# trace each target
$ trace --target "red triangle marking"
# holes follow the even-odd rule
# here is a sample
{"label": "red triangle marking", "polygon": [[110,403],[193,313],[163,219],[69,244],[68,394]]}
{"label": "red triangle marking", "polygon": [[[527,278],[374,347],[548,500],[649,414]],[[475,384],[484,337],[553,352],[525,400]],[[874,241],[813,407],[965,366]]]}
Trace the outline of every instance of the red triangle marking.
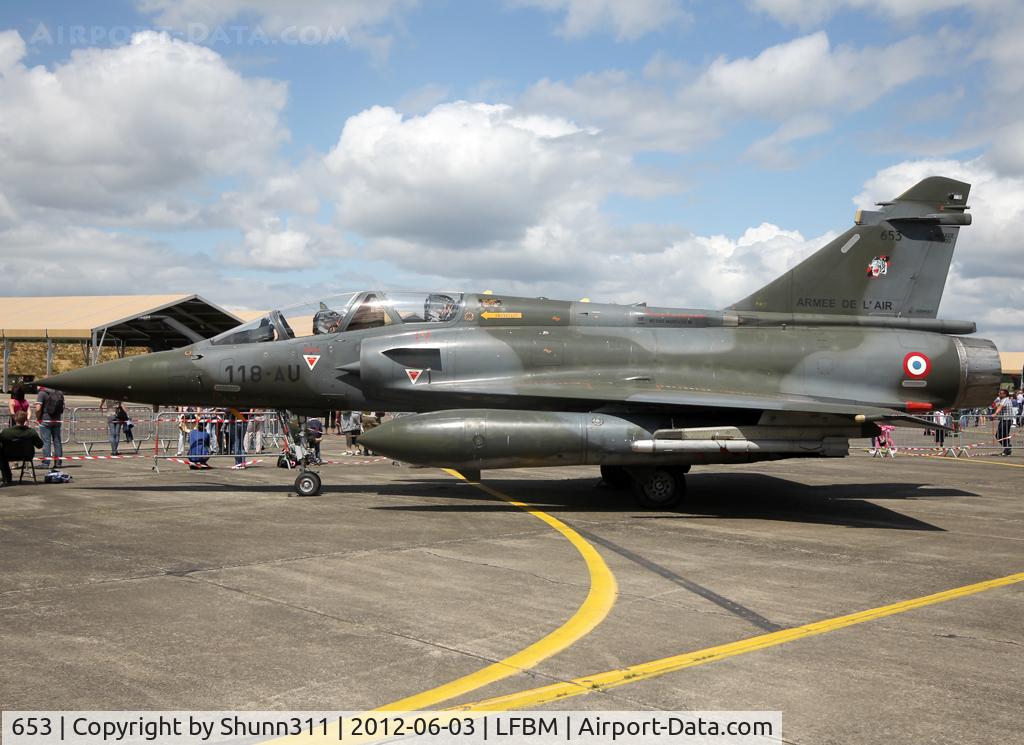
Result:
{"label": "red triangle marking", "polygon": [[420,369],[406,369],[406,373],[411,383],[415,384],[420,377],[423,371]]}
{"label": "red triangle marking", "polygon": [[310,371],[314,369],[322,355],[304,355],[304,359]]}

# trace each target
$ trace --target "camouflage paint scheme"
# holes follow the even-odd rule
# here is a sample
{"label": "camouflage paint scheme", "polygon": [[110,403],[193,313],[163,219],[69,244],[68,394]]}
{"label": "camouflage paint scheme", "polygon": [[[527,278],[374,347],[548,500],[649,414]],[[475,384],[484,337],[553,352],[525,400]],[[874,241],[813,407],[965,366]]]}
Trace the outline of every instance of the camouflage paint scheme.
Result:
{"label": "camouflage paint scheme", "polygon": [[[974,323],[936,319],[959,228],[970,223],[966,202],[969,184],[932,176],[874,212],[859,211],[853,227],[773,282],[725,310],[658,308],[475,294],[464,295],[452,318],[442,323],[402,323],[396,316],[377,327],[260,343],[228,344],[206,341],[181,349],[107,363],[53,377],[43,384],[73,392],[149,403],[265,407],[312,414],[334,409],[421,412],[374,429],[365,440],[375,450],[410,462],[467,469],[583,463],[628,466],[634,479],[660,466],[847,454],[848,438],[874,435],[877,422],[921,424],[913,414],[934,409],[988,405],[998,390],[1000,359],[992,342],[959,336],[975,332]],[[311,366],[304,355],[319,356]]]}

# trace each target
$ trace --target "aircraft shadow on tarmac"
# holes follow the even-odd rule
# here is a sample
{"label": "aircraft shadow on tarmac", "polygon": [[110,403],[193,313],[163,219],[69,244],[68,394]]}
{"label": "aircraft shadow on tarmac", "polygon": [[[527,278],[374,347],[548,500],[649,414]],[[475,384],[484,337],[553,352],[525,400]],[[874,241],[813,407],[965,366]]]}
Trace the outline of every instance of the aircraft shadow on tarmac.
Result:
{"label": "aircraft shadow on tarmac", "polygon": [[[904,482],[842,483],[811,485],[763,474],[692,473],[687,477],[688,489],[684,502],[677,510],[645,513],[635,505],[629,492],[610,489],[593,477],[557,480],[485,478],[486,485],[551,513],[633,513],[634,519],[748,519],[904,530],[942,531],[936,526],[875,503],[880,500],[912,500],[978,496],[972,492],[944,486]],[[490,497],[471,484],[444,479],[418,477],[381,484],[325,484],[321,495],[296,499],[329,499],[353,495],[376,494],[383,497],[445,500],[446,504],[380,504],[371,509],[432,512],[486,512],[515,511],[519,508]],[[277,484],[206,483],[198,484],[139,484],[110,487],[83,487],[105,491],[176,492],[191,490],[277,495],[288,486]]]}
{"label": "aircraft shadow on tarmac", "polygon": [[[978,496],[974,493],[949,487],[907,482],[851,483],[810,485],[762,474],[695,474],[688,475],[688,492],[683,504],[674,511],[634,515],[635,519],[754,519],[860,527],[937,531],[942,528],[876,504],[874,500],[907,500]],[[591,478],[550,480],[485,478],[485,484],[552,513],[581,512],[639,512],[629,493],[608,488]],[[447,512],[503,511],[517,508],[497,502],[484,502],[486,495],[466,484],[464,489],[446,489],[441,492],[425,492],[423,488],[432,481],[404,481],[382,487],[379,493],[385,496],[416,496],[421,498],[466,499],[466,504],[412,505],[382,505],[374,509]]]}

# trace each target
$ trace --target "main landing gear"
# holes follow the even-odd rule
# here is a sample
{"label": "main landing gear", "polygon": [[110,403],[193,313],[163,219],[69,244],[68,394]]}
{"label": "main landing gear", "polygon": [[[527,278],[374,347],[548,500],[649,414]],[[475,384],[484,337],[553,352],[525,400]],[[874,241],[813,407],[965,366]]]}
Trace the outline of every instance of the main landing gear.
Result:
{"label": "main landing gear", "polygon": [[602,465],[601,470],[602,478],[607,485],[618,490],[630,488],[636,500],[642,507],[665,510],[678,506],[683,500],[686,490],[686,473],[690,470],[690,465],[674,466],[622,466]]}

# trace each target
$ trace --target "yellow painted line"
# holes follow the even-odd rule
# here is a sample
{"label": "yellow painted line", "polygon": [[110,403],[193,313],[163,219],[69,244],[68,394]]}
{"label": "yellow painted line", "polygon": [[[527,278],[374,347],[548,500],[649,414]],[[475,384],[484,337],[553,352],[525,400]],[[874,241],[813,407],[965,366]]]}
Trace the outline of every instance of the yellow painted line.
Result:
{"label": "yellow painted line", "polygon": [[578,695],[607,690],[631,683],[654,678],[665,674],[829,632],[874,620],[1024,581],[1024,571],[1006,576],[872,609],[724,644],[614,670],[453,707],[452,710],[485,711],[531,708]]}
{"label": "yellow painted line", "polygon": [[[430,707],[529,669],[567,648],[588,634],[603,621],[614,605],[618,592],[617,583],[613,574],[596,549],[573,529],[553,516],[528,504],[514,499],[486,485],[474,483],[476,487],[491,495],[525,511],[552,527],[570,541],[585,561],[590,576],[590,587],[586,598],[571,618],[546,636],[512,655],[475,672],[442,685],[379,707],[376,711],[410,711]],[[442,469],[459,479],[466,480],[462,473],[449,469]]]}

